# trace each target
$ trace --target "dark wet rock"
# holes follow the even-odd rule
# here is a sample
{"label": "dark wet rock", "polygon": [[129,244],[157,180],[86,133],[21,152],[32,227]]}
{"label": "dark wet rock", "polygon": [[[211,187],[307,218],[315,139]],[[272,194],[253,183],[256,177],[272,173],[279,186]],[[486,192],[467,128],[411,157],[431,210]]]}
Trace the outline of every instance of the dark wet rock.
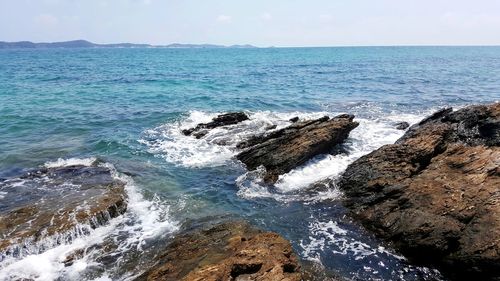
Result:
{"label": "dark wet rock", "polygon": [[81,259],[84,255],[85,252],[84,249],[77,249],[66,256],[63,262],[64,266],[67,267],[73,265],[76,260]]}
{"label": "dark wet rock", "polygon": [[308,186],[307,191],[310,192],[314,193],[325,192],[333,189],[336,188],[334,183],[330,178],[326,178],[318,181]]}
{"label": "dark wet rock", "polygon": [[403,253],[415,261],[424,264],[436,264],[452,278],[468,280],[472,278],[484,280],[500,280],[500,103],[490,105],[471,106],[455,111],[445,109],[437,112],[411,128],[394,145],[387,145],[357,160],[348,167],[338,183],[339,187],[345,192],[347,206],[351,209],[353,216],[378,235],[391,241]]}
{"label": "dark wet rock", "polygon": [[171,243],[167,245],[164,251],[158,258],[158,263],[137,278],[137,280],[218,280],[222,281],[231,280],[281,280],[298,281],[302,279],[301,267],[295,254],[289,242],[276,233],[261,231],[244,222],[239,221],[235,222],[225,222],[207,227],[197,228],[178,235]]}
{"label": "dark wet rock", "polygon": [[399,130],[405,130],[411,125],[407,122],[404,121],[400,122],[399,122],[395,124],[395,128]]}
{"label": "dark wet rock", "polygon": [[293,123],[295,123],[299,121],[299,117],[294,117],[289,120],[289,121]]}
{"label": "dark wet rock", "polygon": [[301,260],[302,277],[302,281],[341,281],[339,280],[346,281],[351,279],[343,278],[339,273],[328,270],[321,264],[315,261],[305,260]]}
{"label": "dark wet rock", "polygon": [[277,125],[273,124],[274,125],[270,125],[265,128],[266,131],[273,130],[277,128]]}
{"label": "dark wet rock", "polygon": [[241,112],[232,112],[234,113],[229,113],[218,115],[217,117],[213,118],[211,122],[207,123],[202,123],[193,128],[182,130],[182,133],[187,136],[192,135],[197,138],[201,138],[207,134],[209,130],[214,128],[237,124],[244,121],[249,119],[245,113]]}
{"label": "dark wet rock", "polygon": [[418,125],[420,125],[430,122],[428,121],[438,120],[443,117],[445,117],[445,116],[453,111],[454,110],[450,107],[451,108],[444,108],[439,110],[435,112],[429,116],[420,121]]}
{"label": "dark wet rock", "polygon": [[33,171],[18,178],[8,179],[0,184],[0,190],[6,193],[4,203],[0,209],[0,250],[1,256],[10,255],[17,256],[45,250],[49,247],[65,242],[103,224],[125,212],[126,208],[126,194],[124,188],[124,183],[113,178],[112,172],[108,167],[96,166],[72,166],[52,168],[44,168]]}
{"label": "dark wet rock", "polygon": [[335,146],[342,143],[348,136],[351,130],[357,127],[358,123],[353,121],[354,115],[342,115],[331,119],[327,116],[314,120],[297,122],[285,128],[266,134],[259,136],[255,136],[237,145],[238,148],[245,150],[237,155],[237,159],[244,163],[249,170],[254,170],[263,165],[266,169],[264,180],[269,183],[274,183],[277,179],[279,175],[286,173],[298,166],[303,164],[315,156],[321,154],[331,152]]}

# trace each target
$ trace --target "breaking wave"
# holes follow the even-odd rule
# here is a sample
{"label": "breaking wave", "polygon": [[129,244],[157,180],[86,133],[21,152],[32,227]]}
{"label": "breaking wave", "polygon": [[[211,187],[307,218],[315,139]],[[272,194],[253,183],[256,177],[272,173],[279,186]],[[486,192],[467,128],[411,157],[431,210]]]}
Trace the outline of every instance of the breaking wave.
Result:
{"label": "breaking wave", "polygon": [[[88,272],[94,272],[95,276],[94,280],[107,280],[108,276],[117,274],[112,270],[119,270],[119,261],[122,254],[132,251],[140,251],[150,239],[171,233],[178,229],[178,222],[171,218],[169,214],[169,206],[162,203],[158,198],[146,199],[139,191],[133,180],[128,176],[117,172],[113,165],[108,163],[99,163],[112,171],[112,175],[115,179],[125,182],[125,189],[128,196],[128,202],[127,211],[122,215],[109,220],[108,223],[94,229],[86,225],[78,225],[75,230],[58,236],[50,237],[41,244],[32,244],[29,253],[18,256],[6,256],[0,265],[0,280],[35,280],[40,281],[61,279],[66,280],[90,280],[87,276]],[[82,159],[72,158],[70,159],[60,159],[54,162],[48,162],[43,166],[50,167],[58,167],[76,165],[92,165],[97,159],[91,158]],[[100,272],[95,268],[100,268],[99,257],[104,254],[117,257],[115,268],[108,269],[109,272]],[[16,184],[22,184],[21,180],[12,180]],[[104,250],[107,244],[110,250]]]}
{"label": "breaking wave", "polygon": [[409,264],[405,258],[395,253],[376,242],[371,240],[361,233],[347,229],[342,226],[336,221],[322,218],[324,219],[314,219],[309,225],[309,237],[300,240],[299,246],[302,248],[302,257],[307,260],[311,260],[320,264],[328,263],[329,261],[336,260],[347,263],[356,263],[360,265],[358,272],[351,272],[347,273],[356,280],[443,280],[441,274],[436,270],[424,267],[420,267]]}
{"label": "breaking wave", "polygon": [[[336,155],[319,155],[305,164],[279,177],[278,181],[272,186],[266,185],[262,180],[263,168],[244,173],[236,181],[239,195],[246,198],[270,197],[280,201],[288,201],[299,200],[308,201],[336,199],[341,193],[327,182],[338,177],[347,167],[351,163],[360,157],[386,144],[393,143],[404,134],[403,130],[396,129],[396,123],[403,121],[413,124],[417,122],[425,116],[426,112],[419,114],[389,114],[376,118],[355,118],[361,125],[352,131],[349,137],[340,149],[342,152]],[[209,113],[197,111],[192,111],[183,119],[162,125],[144,132],[143,137],[138,141],[146,145],[150,153],[162,158],[171,163],[188,168],[221,166],[237,161],[233,158],[240,150],[236,148],[236,144],[252,136],[283,128],[291,124],[290,119],[297,116],[302,120],[316,119],[326,115],[333,117],[343,112],[294,112],[282,113],[266,111],[248,112],[249,120],[233,125],[212,129],[207,135],[200,139],[183,135],[181,131],[209,121],[221,112]],[[324,187],[312,184],[322,181],[326,183]],[[305,191],[308,195],[304,196]]]}

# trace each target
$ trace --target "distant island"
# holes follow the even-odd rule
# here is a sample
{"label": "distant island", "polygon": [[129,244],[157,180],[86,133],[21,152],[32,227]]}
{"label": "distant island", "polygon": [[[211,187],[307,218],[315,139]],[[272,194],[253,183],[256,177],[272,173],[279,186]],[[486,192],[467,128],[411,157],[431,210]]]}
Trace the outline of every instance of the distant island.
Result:
{"label": "distant island", "polygon": [[233,45],[229,46],[210,44],[184,44],[176,43],[165,45],[136,44],[132,43],[101,44],[93,43],[85,40],[75,40],[71,41],[58,42],[42,43],[36,43],[28,41],[12,42],[8,42],[0,41],[0,49],[16,49],[55,48],[258,48],[249,44],[241,45]]}

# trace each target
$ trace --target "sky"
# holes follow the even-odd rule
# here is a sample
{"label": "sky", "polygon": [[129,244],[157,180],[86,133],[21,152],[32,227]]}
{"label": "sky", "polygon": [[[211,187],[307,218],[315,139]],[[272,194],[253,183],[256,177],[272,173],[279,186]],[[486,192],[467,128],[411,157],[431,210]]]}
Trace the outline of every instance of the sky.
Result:
{"label": "sky", "polygon": [[123,42],[156,44],[185,43],[205,43],[229,45],[236,44],[251,44],[262,47],[273,46],[282,47],[291,46],[358,46],[391,45],[500,45],[500,0],[34,0],[33,0],[0,0],[0,41],[21,41],[48,42],[84,39],[98,43],[118,43]]}

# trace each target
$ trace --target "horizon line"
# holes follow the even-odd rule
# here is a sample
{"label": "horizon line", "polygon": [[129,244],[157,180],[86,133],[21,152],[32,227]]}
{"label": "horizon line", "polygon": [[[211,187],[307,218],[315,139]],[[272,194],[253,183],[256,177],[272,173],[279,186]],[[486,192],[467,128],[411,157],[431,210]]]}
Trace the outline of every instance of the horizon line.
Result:
{"label": "horizon line", "polygon": [[[226,47],[237,46],[250,46],[263,49],[270,48],[339,48],[370,47],[500,47],[500,44],[446,44],[393,44],[365,44],[353,45],[349,44],[329,45],[298,46],[291,45],[287,46],[285,45],[277,46],[273,45],[269,46],[261,46],[248,43],[233,44],[207,43],[183,43],[177,42],[162,44],[140,43],[125,42],[105,43],[98,43],[84,39],[73,39],[75,40],[55,41],[41,41],[37,42],[28,40],[14,41],[4,41],[0,40],[0,42],[7,43],[21,43],[23,42],[37,44],[50,44],[83,41],[97,45],[118,45],[122,44],[139,45],[148,45],[149,47],[156,48],[167,47],[173,45],[206,45]],[[135,48],[141,48],[140,46]]]}

